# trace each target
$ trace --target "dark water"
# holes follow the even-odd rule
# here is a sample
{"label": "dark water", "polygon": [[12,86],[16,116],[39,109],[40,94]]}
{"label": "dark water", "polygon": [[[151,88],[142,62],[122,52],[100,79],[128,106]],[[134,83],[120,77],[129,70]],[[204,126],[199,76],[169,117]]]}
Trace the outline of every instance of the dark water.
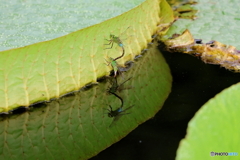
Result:
{"label": "dark water", "polygon": [[163,54],[172,71],[173,81],[172,91],[161,110],[153,118],[142,124],[119,142],[114,144],[91,159],[92,160],[106,160],[110,159],[119,160],[132,160],[136,159],[141,160],[158,160],[162,159],[167,160],[171,160],[175,159],[177,150],[180,140],[184,138],[186,134],[187,124],[202,105],[224,89],[240,81],[240,74],[231,72],[217,65],[209,65],[194,57],[189,55],[178,53],[172,53],[164,52]]}

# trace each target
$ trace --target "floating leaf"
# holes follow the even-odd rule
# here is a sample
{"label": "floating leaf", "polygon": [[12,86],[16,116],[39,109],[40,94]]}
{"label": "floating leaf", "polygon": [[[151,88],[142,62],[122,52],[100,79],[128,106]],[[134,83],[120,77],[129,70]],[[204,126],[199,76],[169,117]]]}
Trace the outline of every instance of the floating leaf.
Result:
{"label": "floating leaf", "polygon": [[127,83],[135,87],[127,90],[122,90],[119,94],[123,99],[123,111],[129,107],[134,106],[126,112],[130,114],[123,115],[116,121],[112,118],[108,117],[106,108],[111,104],[113,111],[122,106],[120,100],[113,95],[106,93],[110,83],[103,82],[84,88],[79,92],[68,95],[50,103],[45,103],[35,106],[30,110],[21,114],[15,114],[3,117],[0,122],[1,128],[0,140],[1,144],[0,151],[0,159],[15,159],[19,160],[24,159],[88,159],[118,141],[125,136],[139,125],[155,115],[160,110],[170,91],[172,78],[171,79],[170,71],[162,55],[153,47],[139,59],[129,71],[124,74],[128,77],[133,76]]}
{"label": "floating leaf", "polygon": [[[236,84],[238,85],[234,85],[220,93],[209,101],[198,111],[194,117],[189,123],[186,138],[182,140],[178,149],[177,154],[177,160],[185,160],[192,159],[197,160],[218,158],[225,159],[239,159],[240,147],[239,143],[240,139],[239,132],[240,134],[240,124],[239,126],[240,119],[239,96],[240,88],[240,84]],[[226,152],[231,152],[238,153],[238,156],[219,156],[211,157],[211,152],[217,152],[215,153]]]}

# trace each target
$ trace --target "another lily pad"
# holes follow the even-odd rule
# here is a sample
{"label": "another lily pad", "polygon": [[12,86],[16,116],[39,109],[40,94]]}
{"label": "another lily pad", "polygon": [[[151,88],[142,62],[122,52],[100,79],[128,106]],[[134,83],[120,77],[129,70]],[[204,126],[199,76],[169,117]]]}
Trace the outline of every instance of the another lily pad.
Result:
{"label": "another lily pad", "polygon": [[[177,154],[177,160],[197,160],[224,159],[239,159],[240,149],[240,135],[239,137],[240,129],[240,115],[240,106],[239,108],[240,99],[239,98],[240,84],[236,84],[227,89],[220,93],[210,100],[198,111],[194,117],[189,123],[186,138],[182,140],[178,149]],[[216,155],[223,153],[223,156]],[[224,156],[227,152],[229,156]],[[235,154],[235,156],[230,156],[230,154]],[[215,157],[211,157],[213,153]]]}

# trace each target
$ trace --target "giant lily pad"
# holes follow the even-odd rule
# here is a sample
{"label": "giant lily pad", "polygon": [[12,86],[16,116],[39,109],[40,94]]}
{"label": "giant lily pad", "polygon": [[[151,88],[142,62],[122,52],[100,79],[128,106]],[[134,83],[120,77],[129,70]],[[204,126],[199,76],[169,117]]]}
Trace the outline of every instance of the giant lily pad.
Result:
{"label": "giant lily pad", "polygon": [[[123,85],[128,88],[118,94],[123,98],[123,110],[132,107],[123,114],[116,122],[114,118],[107,117],[109,105],[115,110],[121,106],[121,101],[113,95],[107,95],[107,88],[111,86],[110,83],[102,82],[89,88],[85,88],[79,92],[62,98],[57,101],[46,103],[41,106],[35,106],[30,111],[4,118],[0,121],[1,129],[0,139],[2,145],[0,155],[2,159],[82,159],[87,159],[119,140],[126,135],[140,124],[150,118],[158,112],[170,92],[171,80],[170,71],[162,56],[159,52],[148,52],[142,57],[141,57],[127,73],[122,76],[127,77],[133,77]],[[121,76],[118,79],[119,82],[123,81]]]}
{"label": "giant lily pad", "polygon": [[180,19],[173,24],[169,30],[168,35],[170,36],[175,33],[182,33],[186,28],[190,31],[194,37],[194,38],[198,38],[203,39],[204,42],[207,42],[211,40],[215,40],[225,44],[234,46],[240,50],[239,40],[240,41],[238,34],[239,30],[240,22],[239,17],[240,11],[236,5],[238,2],[237,0],[218,2],[220,1],[198,0],[196,5],[192,6],[198,11],[196,15],[198,19],[194,20],[184,19]]}
{"label": "giant lily pad", "polygon": [[[133,78],[129,82],[132,88],[121,93],[124,102],[123,109],[130,107],[129,112],[112,125],[113,118],[107,117],[106,113],[109,105],[115,110],[120,107],[120,100],[112,95],[106,95],[106,90],[110,84],[96,81],[109,73],[112,69],[111,66],[107,66],[105,60],[109,57],[116,57],[123,53],[115,49],[105,50],[104,39],[109,38],[109,34],[119,35],[129,27],[131,28],[131,43],[125,47],[125,56],[118,60],[119,65],[124,65],[126,61],[133,61],[136,55],[139,55],[141,51],[147,47],[147,43],[152,40],[152,35],[162,28],[160,25],[163,16],[168,14],[167,18],[164,19],[164,23],[169,23],[173,20],[171,10],[165,0],[157,1],[146,1],[129,11],[121,15],[101,23],[69,34],[65,36],[48,41],[34,44],[23,47],[0,52],[1,66],[0,65],[1,80],[1,97],[0,95],[1,104],[0,111],[6,113],[21,106],[26,108],[35,103],[40,103],[40,107],[34,104],[32,110],[19,114],[15,114],[3,117],[1,121],[2,131],[0,136],[2,145],[0,156],[5,159],[86,159],[96,154],[128,134],[132,130],[140,124],[153,116],[159,110],[170,91],[171,83],[171,78],[169,69],[160,53],[152,52],[148,52],[141,58],[135,64],[125,76]],[[76,96],[66,96],[67,93],[71,93]],[[80,88],[84,88],[81,91],[76,93]],[[49,103],[53,98],[55,100]]]}
{"label": "giant lily pad", "polygon": [[[216,64],[220,65],[225,68],[232,71],[236,72],[240,72],[239,59],[239,43],[239,36],[237,36],[239,29],[240,22],[237,17],[239,14],[239,10],[234,5],[239,3],[236,1],[227,2],[219,3],[206,0],[201,0],[195,7],[198,11],[197,15],[197,19],[193,21],[191,20],[181,19],[176,22],[170,29],[167,34],[161,39],[165,42],[167,38],[171,37],[177,33],[181,34],[184,30],[188,29],[195,39],[198,39],[195,44],[190,43],[187,47],[185,41],[188,41],[189,38],[185,39],[181,44],[173,44],[175,51],[181,52],[193,55],[201,58],[205,63]],[[167,48],[172,48],[172,46],[168,46],[169,43],[166,42]],[[186,38],[181,35],[181,39]],[[229,28],[229,23],[231,25]]]}

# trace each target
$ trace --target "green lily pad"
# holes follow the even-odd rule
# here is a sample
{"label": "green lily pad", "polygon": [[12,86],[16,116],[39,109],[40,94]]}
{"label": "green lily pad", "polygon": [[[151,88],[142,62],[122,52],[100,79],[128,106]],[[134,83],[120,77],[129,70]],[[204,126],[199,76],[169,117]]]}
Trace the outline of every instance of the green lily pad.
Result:
{"label": "green lily pad", "polygon": [[[235,1],[219,3],[217,4],[203,0],[199,2],[194,6],[198,11],[197,15],[197,19],[193,21],[189,20],[180,19],[170,27],[167,34],[160,38],[167,46],[168,50],[180,52],[190,54],[199,58],[205,63],[221,65],[221,67],[225,67],[227,69],[238,73],[240,68],[238,60],[240,51],[238,50],[239,46],[239,36],[236,35],[239,31],[238,27],[240,23],[236,18],[240,12],[236,8],[234,5],[239,3]],[[177,38],[180,38],[185,40],[179,41],[175,40],[176,38],[169,39],[172,35],[181,34],[185,30],[189,30],[191,34],[188,38],[181,36]],[[196,43],[191,43],[193,42],[186,43],[189,39],[189,37],[194,37],[192,38],[197,39]],[[166,43],[168,41],[172,41],[172,44]],[[227,23],[231,24],[230,28]],[[229,30],[232,26],[233,28]]]}
{"label": "green lily pad", "polygon": [[[239,159],[240,149],[240,139],[239,135],[240,131],[240,127],[239,123],[240,121],[239,94],[240,88],[240,84],[236,84],[227,89],[220,93],[210,100],[198,111],[194,117],[189,123],[186,138],[181,141],[177,153],[177,160],[188,160],[192,159],[196,160],[209,159]],[[222,154],[221,151],[224,154],[228,153],[229,156],[218,156],[215,154]],[[212,151],[213,153],[215,157],[210,156]],[[236,154],[235,156],[230,156],[230,154]]]}
{"label": "green lily pad", "polygon": [[[123,110],[132,107],[125,112],[122,112],[120,117],[108,117],[109,110],[109,104],[115,111],[122,105],[120,99],[112,95],[107,93],[107,89],[112,85],[106,81],[84,88],[79,92],[73,93],[58,100],[50,103],[45,103],[41,106],[34,106],[32,110],[21,114],[15,114],[11,116],[3,118],[0,122],[1,127],[0,138],[1,145],[0,150],[0,159],[7,159],[87,159],[95,155],[112,144],[120,140],[139,125],[155,115],[160,110],[170,91],[172,78],[171,79],[170,71],[162,55],[153,47],[141,57],[134,64],[127,73],[122,76],[126,78],[130,77],[132,78],[123,85],[129,88],[117,93],[123,100]],[[120,84],[124,79],[120,76],[118,80]]]}
{"label": "green lily pad", "polygon": [[167,33],[170,38],[172,34],[177,33],[181,34],[186,28],[192,33],[193,37],[198,39],[202,39],[205,43],[211,40],[215,40],[225,44],[234,46],[240,50],[240,43],[239,45],[240,37],[239,35],[238,37],[240,22],[239,18],[240,12],[238,7],[235,6],[240,2],[236,0],[228,1],[218,1],[200,0],[195,6],[194,4],[194,9],[198,10],[198,13],[195,15],[198,17],[196,20],[180,19],[173,24],[168,33]]}
{"label": "green lily pad", "polygon": [[[38,43],[23,47],[0,52],[0,82],[0,102],[1,100],[0,112],[6,113],[21,106],[30,110],[20,114],[4,115],[0,121],[1,129],[0,140],[2,144],[0,155],[1,159],[87,159],[95,155],[112,144],[118,141],[139,125],[156,114],[161,108],[170,91],[172,81],[169,69],[162,55],[158,52],[147,52],[142,57],[138,55],[148,46],[148,42],[152,42],[152,35],[163,28],[159,26],[164,15],[164,22],[169,23],[173,20],[172,16],[172,12],[165,0],[147,0],[131,10],[111,19],[95,25],[69,34],[65,36],[48,41]],[[119,65],[124,65],[126,61],[133,61],[137,55],[140,57],[131,69],[124,76],[133,78],[126,85],[130,83],[132,88],[119,93],[123,99],[123,110],[131,106],[131,108],[115,122],[113,118],[108,117],[106,112],[110,104],[114,111],[121,106],[120,100],[112,95],[107,95],[108,83],[101,82],[97,81],[104,76],[108,75],[112,70],[111,66],[107,66],[105,60],[109,57],[115,58],[123,53],[116,50],[106,50],[105,39],[108,39],[110,34],[119,35],[131,25],[133,38],[132,42],[125,48],[125,56],[117,61]],[[41,103],[37,105],[30,107],[29,106],[35,103]],[[121,81],[121,75],[117,78]],[[56,99],[50,103],[49,103],[52,99]]]}

